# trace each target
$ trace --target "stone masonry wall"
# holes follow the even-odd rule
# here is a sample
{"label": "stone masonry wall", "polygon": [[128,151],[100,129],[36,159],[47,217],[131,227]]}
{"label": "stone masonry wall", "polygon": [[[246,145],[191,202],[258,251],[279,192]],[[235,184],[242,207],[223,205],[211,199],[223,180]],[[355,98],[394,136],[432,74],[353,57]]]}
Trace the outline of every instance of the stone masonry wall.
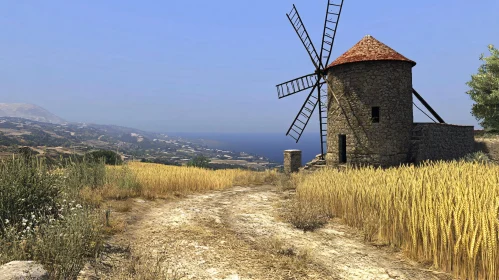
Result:
{"label": "stone masonry wall", "polygon": [[464,126],[436,123],[414,123],[413,127],[412,148],[411,152],[414,163],[419,163],[425,160],[449,160],[461,158],[467,154],[474,152],[475,148],[474,134],[474,130],[473,126]]}
{"label": "stone masonry wall", "polygon": [[[329,69],[328,78],[333,86],[334,94],[339,102],[335,98],[329,90],[328,96],[327,149],[326,161],[329,166],[339,164],[338,134],[346,135],[347,164],[369,164],[381,166],[392,166],[409,161],[413,120],[412,87],[412,64],[404,61],[367,61],[351,63],[335,66]],[[371,123],[372,107],[380,107],[380,118],[379,123]]]}

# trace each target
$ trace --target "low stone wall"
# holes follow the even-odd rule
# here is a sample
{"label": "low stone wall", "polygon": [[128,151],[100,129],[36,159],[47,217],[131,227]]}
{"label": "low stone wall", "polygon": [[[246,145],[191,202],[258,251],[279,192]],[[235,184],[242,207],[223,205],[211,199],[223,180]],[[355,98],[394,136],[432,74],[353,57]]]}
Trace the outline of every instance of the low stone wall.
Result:
{"label": "low stone wall", "polygon": [[413,128],[413,133],[412,142],[413,148],[411,153],[413,162],[418,163],[425,160],[448,160],[457,159],[475,151],[474,130],[474,126],[464,126],[435,123],[414,123]]}

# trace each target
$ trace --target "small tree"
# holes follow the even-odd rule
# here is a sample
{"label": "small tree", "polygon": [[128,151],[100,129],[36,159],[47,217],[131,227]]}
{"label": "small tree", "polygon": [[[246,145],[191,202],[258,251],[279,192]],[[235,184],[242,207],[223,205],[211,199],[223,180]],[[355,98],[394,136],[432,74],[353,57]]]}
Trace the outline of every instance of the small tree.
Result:
{"label": "small tree", "polygon": [[187,163],[187,166],[197,167],[204,168],[209,168],[209,166],[210,160],[206,157],[202,155],[198,155],[192,159]]}
{"label": "small tree", "polygon": [[491,55],[485,58],[483,54],[480,55],[480,60],[485,62],[479,67],[477,74],[471,76],[471,81],[466,83],[471,89],[467,93],[475,103],[472,108],[471,112],[485,129],[489,131],[495,131],[499,130],[499,50],[492,45],[488,45]]}

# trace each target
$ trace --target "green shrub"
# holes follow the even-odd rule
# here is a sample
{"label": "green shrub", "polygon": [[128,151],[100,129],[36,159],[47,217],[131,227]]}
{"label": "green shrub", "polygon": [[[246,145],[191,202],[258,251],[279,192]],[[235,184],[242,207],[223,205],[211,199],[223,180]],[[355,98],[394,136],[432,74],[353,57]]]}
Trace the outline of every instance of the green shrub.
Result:
{"label": "green shrub", "polygon": [[489,155],[481,151],[479,151],[477,152],[471,153],[462,158],[463,161],[468,162],[479,163],[484,164],[492,162],[489,156]]}
{"label": "green shrub", "polygon": [[18,152],[22,157],[29,158],[33,157],[39,154],[40,153],[34,150],[29,147],[22,147],[18,149]]}
{"label": "green shrub", "polygon": [[120,190],[128,190],[139,194],[141,188],[140,184],[135,173],[133,173],[129,166],[126,163],[122,166],[107,170],[106,179],[108,185],[113,185],[117,186]]}
{"label": "green shrub", "polygon": [[97,151],[93,151],[86,154],[89,160],[95,161],[98,162],[103,159],[105,164],[110,165],[121,165],[123,162],[120,155],[113,151],[107,150],[99,150]]}
{"label": "green shrub", "polygon": [[104,185],[105,181],[106,173],[106,168],[103,160],[97,161],[93,159],[84,158],[80,161],[71,159],[64,160],[65,172],[65,188],[69,195],[74,196],[84,187],[89,187],[93,189]]}
{"label": "green shrub", "polygon": [[97,256],[102,246],[102,239],[103,233],[96,212],[81,202],[79,191],[83,186],[103,186],[105,178],[105,167],[104,163],[89,162],[84,160],[78,161],[69,161],[64,163],[65,169],[50,169],[44,161],[35,157],[15,156],[7,160],[0,161],[0,265],[13,260],[34,260],[42,264],[49,273],[51,279],[75,279],[81,269],[88,258]]}
{"label": "green shrub", "polygon": [[202,155],[197,155],[199,156],[196,156],[187,163],[187,166],[203,168],[209,168],[210,160],[206,157]]}
{"label": "green shrub", "polygon": [[79,272],[83,267],[87,259],[96,257],[101,250],[103,241],[102,228],[98,218],[95,213],[91,209],[87,209],[79,204],[69,202],[60,205],[59,212],[57,219],[45,217],[36,217],[45,222],[35,227],[26,226],[24,230],[20,232],[12,227],[7,227],[3,238],[0,238],[0,264],[15,260],[34,260],[42,264],[48,272],[51,279],[75,279]]}
{"label": "green shrub", "polygon": [[31,240],[36,242],[33,245],[33,255],[34,259],[42,264],[49,273],[51,279],[75,279],[87,260],[87,259],[97,257],[101,250],[103,241],[102,228],[98,218],[94,212],[89,209],[74,207],[80,204],[71,205],[65,212],[66,214],[63,219],[59,219],[50,224],[45,224],[40,228],[39,234]]}
{"label": "green shrub", "polygon": [[[60,181],[60,176],[49,173],[43,161],[35,158],[28,159],[19,157],[14,157],[0,162],[0,237],[4,234],[6,224],[21,230],[22,223],[26,223],[33,215],[38,216],[54,215],[56,212],[56,203],[61,194]],[[33,227],[37,222],[31,221]]]}

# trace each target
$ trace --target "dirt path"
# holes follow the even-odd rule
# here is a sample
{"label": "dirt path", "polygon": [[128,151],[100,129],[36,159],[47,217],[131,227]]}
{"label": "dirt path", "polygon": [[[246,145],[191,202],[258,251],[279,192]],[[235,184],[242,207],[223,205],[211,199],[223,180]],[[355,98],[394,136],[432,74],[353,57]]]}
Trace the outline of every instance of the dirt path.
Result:
{"label": "dirt path", "polygon": [[[323,228],[312,232],[302,232],[279,218],[284,210],[281,206],[288,202],[293,193],[280,191],[276,186],[259,186],[257,187],[235,187],[228,190],[188,196],[182,199],[152,206],[123,233],[112,238],[111,245],[125,247],[128,243],[133,251],[148,252],[153,256],[162,255],[171,270],[183,273],[186,279],[451,279],[449,276],[424,269],[416,263],[407,261],[400,253],[391,251],[387,248],[380,248],[364,243],[356,231],[333,221]],[[138,201],[144,205],[150,202]]]}

